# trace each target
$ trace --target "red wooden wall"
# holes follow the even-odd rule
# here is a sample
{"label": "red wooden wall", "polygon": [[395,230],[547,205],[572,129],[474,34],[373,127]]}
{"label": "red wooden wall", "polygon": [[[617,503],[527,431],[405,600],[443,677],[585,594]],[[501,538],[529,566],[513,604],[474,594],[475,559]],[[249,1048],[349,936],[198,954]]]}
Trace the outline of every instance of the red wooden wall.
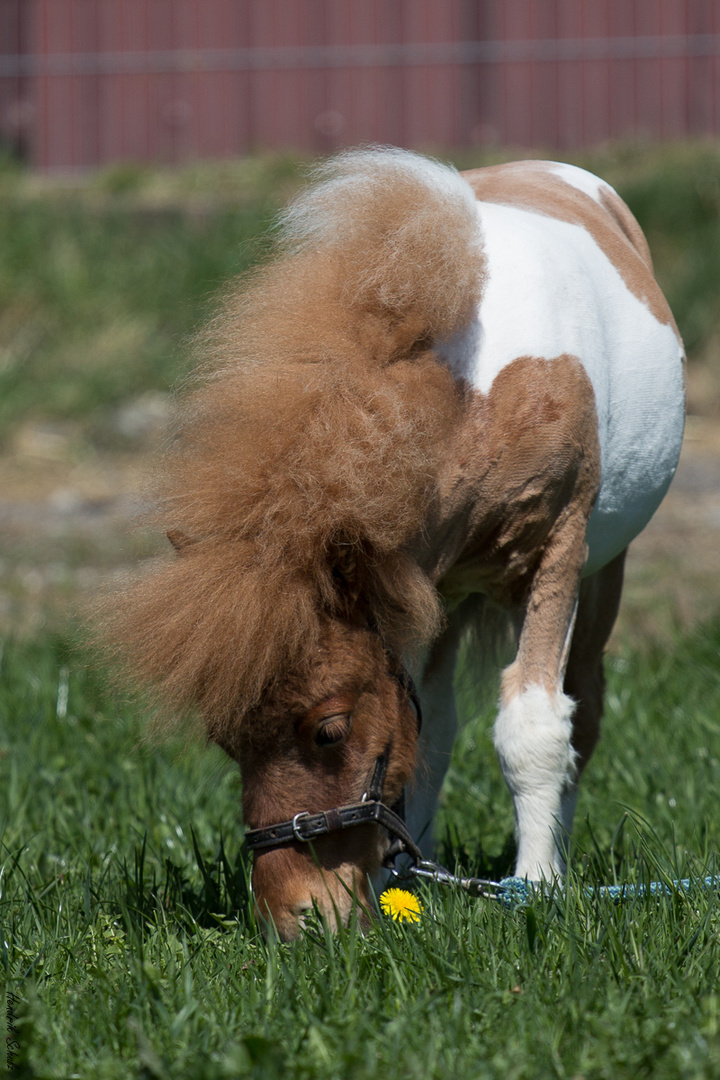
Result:
{"label": "red wooden wall", "polygon": [[692,134],[720,133],[720,0],[209,0],[0,0],[0,135],[23,151],[40,168],[79,168],[121,160],[176,162],[198,157],[225,157],[263,148],[326,151],[341,145],[371,141],[437,149],[493,143],[552,149],[590,145],[611,138],[679,138]]}

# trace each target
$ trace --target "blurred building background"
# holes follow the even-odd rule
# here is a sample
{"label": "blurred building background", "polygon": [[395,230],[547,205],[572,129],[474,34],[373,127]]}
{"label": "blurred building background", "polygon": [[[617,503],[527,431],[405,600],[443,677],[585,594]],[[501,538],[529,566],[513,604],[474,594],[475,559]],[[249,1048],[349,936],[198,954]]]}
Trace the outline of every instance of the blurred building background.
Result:
{"label": "blurred building background", "polygon": [[264,149],[324,152],[339,146],[369,141],[432,149],[501,145],[577,149],[615,138],[659,140],[718,134],[720,126],[720,2],[716,0],[0,0],[0,141],[39,169],[87,168],[118,161],[180,162],[201,157],[222,158]]}

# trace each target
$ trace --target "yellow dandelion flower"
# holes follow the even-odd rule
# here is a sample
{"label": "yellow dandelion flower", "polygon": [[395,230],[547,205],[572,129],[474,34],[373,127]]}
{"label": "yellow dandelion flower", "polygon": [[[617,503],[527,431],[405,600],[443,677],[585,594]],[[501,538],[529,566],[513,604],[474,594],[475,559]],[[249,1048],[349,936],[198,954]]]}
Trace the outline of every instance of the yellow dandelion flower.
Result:
{"label": "yellow dandelion flower", "polygon": [[384,914],[388,915],[395,921],[401,921],[418,922],[423,911],[423,907],[420,901],[414,894],[400,888],[390,888],[383,893],[380,898],[380,906]]}

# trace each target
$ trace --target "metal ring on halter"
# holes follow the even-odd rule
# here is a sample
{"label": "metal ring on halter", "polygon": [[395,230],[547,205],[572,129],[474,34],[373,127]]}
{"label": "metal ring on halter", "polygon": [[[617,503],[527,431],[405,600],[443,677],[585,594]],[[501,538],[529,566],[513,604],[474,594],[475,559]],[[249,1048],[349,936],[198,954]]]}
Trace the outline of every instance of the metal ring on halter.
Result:
{"label": "metal ring on halter", "polygon": [[300,812],[295,815],[292,820],[292,830],[296,840],[299,842],[308,842],[308,839],[302,836],[298,830],[298,819],[309,816],[308,812],[304,811],[305,812]]}

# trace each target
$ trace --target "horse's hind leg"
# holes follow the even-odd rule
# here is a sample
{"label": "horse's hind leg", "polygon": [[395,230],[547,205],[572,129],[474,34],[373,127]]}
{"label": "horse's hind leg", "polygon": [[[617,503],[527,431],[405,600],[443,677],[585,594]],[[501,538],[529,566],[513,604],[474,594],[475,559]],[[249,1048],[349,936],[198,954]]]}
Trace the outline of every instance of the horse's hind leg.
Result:
{"label": "horse's hind leg", "polygon": [[567,840],[571,832],[577,794],[577,783],[595,748],[599,737],[605,686],[603,653],[616,619],[622,590],[625,556],[624,552],[592,576],[583,580],[580,588],[577,614],[564,682],[564,690],[576,703],[572,724],[572,745],[575,752],[576,781],[565,791],[562,802],[562,824]]}

